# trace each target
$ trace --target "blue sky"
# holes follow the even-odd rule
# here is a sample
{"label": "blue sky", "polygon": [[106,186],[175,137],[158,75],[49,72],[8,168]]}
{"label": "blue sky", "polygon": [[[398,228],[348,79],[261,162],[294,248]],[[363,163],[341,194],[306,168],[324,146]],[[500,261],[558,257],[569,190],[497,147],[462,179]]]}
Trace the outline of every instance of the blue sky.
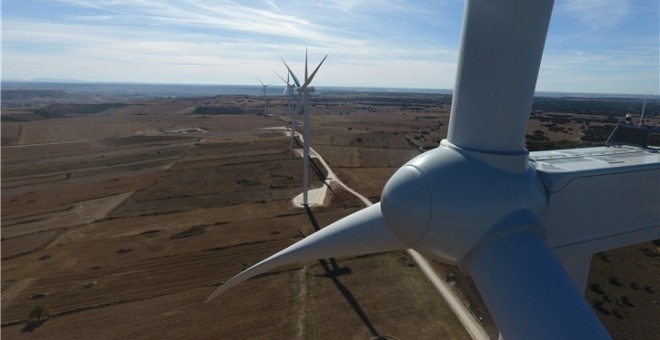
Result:
{"label": "blue sky", "polygon": [[[464,1],[330,0],[249,1],[195,0],[150,1],[142,0],[2,0],[2,80],[27,80],[39,78],[160,83],[227,84],[257,85],[256,76],[269,83],[280,82],[271,71],[287,74],[279,58],[284,58],[299,76],[303,74],[305,46],[309,48],[310,67],[314,67],[326,53],[330,55],[313,81],[316,86],[354,86],[452,89],[454,84]],[[660,3],[654,0],[556,0],[537,87],[540,91],[608,93],[658,94],[660,85]]]}

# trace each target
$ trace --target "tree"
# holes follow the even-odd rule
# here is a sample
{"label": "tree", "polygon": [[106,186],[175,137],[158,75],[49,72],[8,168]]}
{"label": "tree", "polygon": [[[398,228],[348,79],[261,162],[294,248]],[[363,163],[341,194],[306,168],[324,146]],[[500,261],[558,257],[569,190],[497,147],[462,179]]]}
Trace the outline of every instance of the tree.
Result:
{"label": "tree", "polygon": [[40,304],[32,307],[29,314],[28,319],[33,320],[35,320],[40,323],[41,322],[43,318],[47,317],[48,313],[48,307],[42,304]]}
{"label": "tree", "polygon": [[26,324],[22,330],[24,332],[31,332],[42,324],[44,320],[48,315],[49,311],[47,305],[40,304],[32,307],[28,315],[28,320]]}

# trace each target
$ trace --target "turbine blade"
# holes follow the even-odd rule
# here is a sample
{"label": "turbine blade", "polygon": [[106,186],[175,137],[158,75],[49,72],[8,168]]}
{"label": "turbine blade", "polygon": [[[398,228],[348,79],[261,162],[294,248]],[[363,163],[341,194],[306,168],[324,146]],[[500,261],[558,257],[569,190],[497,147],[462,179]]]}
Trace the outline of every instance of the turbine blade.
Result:
{"label": "turbine blade", "polygon": [[537,1],[527,1],[505,0],[494,3],[490,1],[471,1],[467,3],[456,79],[447,137],[449,142],[462,148],[500,154],[516,154],[525,153],[524,144],[535,87],[553,4],[553,0]]}
{"label": "turbine blade", "polygon": [[379,203],[371,206],[346,217],[320,230],[287,248],[245,270],[226,282],[218,288],[207,298],[206,302],[210,301],[226,290],[250,278],[270,270],[284,265],[332,257],[341,257],[406,249],[405,245],[396,238],[386,225],[381,213]]}
{"label": "turbine blade", "polygon": [[321,66],[326,59],[327,57],[327,55],[325,55],[325,56],[316,68],[312,73],[310,77],[306,80],[305,85],[304,83],[302,87],[303,89],[305,88],[311,83],[314,77]]}
{"label": "turbine blade", "polygon": [[262,86],[266,86],[265,85],[258,77],[257,79],[261,84]]}
{"label": "turbine blade", "polygon": [[[284,80],[284,78],[277,73],[278,72],[272,71],[275,75],[285,83],[288,85],[289,84],[288,80]],[[287,76],[288,78],[288,74],[287,72]]]}
{"label": "turbine blade", "polygon": [[307,84],[308,74],[308,51],[306,47],[305,60],[305,81]]}
{"label": "turbine blade", "polygon": [[281,58],[282,61],[287,69],[289,73],[293,79],[297,87],[300,87],[300,83],[297,78],[293,72],[284,60]]}
{"label": "turbine blade", "polygon": [[609,336],[598,319],[550,249],[540,235],[532,231],[521,231],[486,243],[475,251],[463,266],[473,278],[479,291],[487,305],[504,339],[609,339]]}

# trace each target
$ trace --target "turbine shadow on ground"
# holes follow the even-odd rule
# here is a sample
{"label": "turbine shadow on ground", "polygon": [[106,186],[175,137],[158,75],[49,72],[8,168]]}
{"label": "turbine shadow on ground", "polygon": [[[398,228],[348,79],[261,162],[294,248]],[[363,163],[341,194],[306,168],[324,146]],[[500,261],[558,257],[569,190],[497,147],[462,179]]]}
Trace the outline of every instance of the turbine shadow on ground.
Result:
{"label": "turbine shadow on ground", "polygon": [[[348,289],[339,281],[338,276],[343,275],[350,274],[351,272],[350,268],[346,267],[340,268],[337,262],[334,258],[330,258],[329,260],[323,259],[318,260],[325,271],[324,276],[330,278],[347,301],[351,306],[362,321],[369,330],[373,338],[381,338],[381,335],[377,331],[363,310],[358,302]],[[304,207],[312,224],[316,232],[321,229],[311,209],[307,206]]]}
{"label": "turbine shadow on ground", "polygon": [[[314,159],[310,157],[309,161],[312,168],[315,173],[321,182],[326,186],[327,186],[331,193],[335,196],[336,196],[336,194],[332,188],[328,183],[327,179],[323,173],[322,173],[320,168],[317,163]],[[318,230],[318,226],[315,226],[316,230]],[[308,214],[310,213],[309,211]]]}

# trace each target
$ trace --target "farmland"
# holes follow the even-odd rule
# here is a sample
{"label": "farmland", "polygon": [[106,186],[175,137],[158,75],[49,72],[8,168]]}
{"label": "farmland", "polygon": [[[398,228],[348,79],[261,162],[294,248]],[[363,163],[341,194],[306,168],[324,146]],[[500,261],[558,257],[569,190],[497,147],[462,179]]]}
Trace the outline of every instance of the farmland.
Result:
{"label": "farmland", "polygon": [[[284,97],[270,99],[271,116],[256,115],[263,110],[261,98],[246,96],[220,96],[204,98],[116,100],[117,105],[77,107],[60,93],[37,93],[51,101],[40,106],[2,107],[2,336],[8,338],[236,338],[426,338],[465,339],[470,338],[445,303],[404,251],[288,265],[243,283],[208,304],[202,302],[220,284],[245,268],[312,233],[314,228],[304,209],[294,207],[290,200],[302,190],[301,158],[289,154],[290,138],[276,128],[289,126]],[[447,134],[450,97],[403,94],[377,95],[328,94],[314,98],[311,143],[344,182],[376,203],[389,176],[410,158],[435,145]],[[613,307],[602,301],[609,314],[597,312],[612,333],[624,339],[657,329],[657,280],[660,268],[657,244],[649,243],[594,256],[591,281],[603,287],[612,301],[625,295],[632,306],[617,307],[621,319],[612,314]],[[609,116],[584,113],[535,111],[530,121],[528,140],[543,146],[562,141],[583,145],[584,130],[609,125]],[[470,280],[454,267],[436,264],[441,277],[448,277],[493,338],[497,333]],[[358,199],[338,187],[333,187],[327,205],[311,209],[321,227],[364,207]],[[21,332],[31,307],[37,304],[48,305],[50,317],[32,332]],[[608,279],[613,275],[625,282],[610,289]],[[603,299],[602,295],[588,289],[587,300]],[[323,185],[319,178],[311,175],[311,188]],[[39,115],[45,108],[57,116]],[[635,266],[635,275],[626,261],[635,261]],[[651,125],[660,123],[656,116],[650,116]],[[212,108],[240,107],[241,111]]]}

